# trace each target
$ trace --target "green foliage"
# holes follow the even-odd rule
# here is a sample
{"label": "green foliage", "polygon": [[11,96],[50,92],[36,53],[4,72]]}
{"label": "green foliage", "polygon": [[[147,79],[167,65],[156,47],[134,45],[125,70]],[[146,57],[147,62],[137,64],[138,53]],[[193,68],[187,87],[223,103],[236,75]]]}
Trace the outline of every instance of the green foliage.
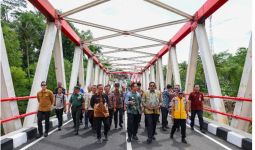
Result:
{"label": "green foliage", "polygon": [[67,88],[69,88],[70,78],[71,76],[72,64],[69,60],[65,59],[64,62],[65,74],[66,80],[66,84]]}
{"label": "green foliage", "polygon": [[3,23],[2,26],[3,33],[6,49],[8,57],[9,64],[10,66],[14,66],[18,67],[21,66],[22,62],[22,57],[21,59],[22,54],[20,50],[20,43],[17,37],[17,35],[15,31],[9,27],[9,25],[5,23]]}
{"label": "green foliage", "polygon": [[10,19],[12,15],[14,15],[21,12],[21,8],[25,8],[27,3],[26,0],[3,0],[3,2],[1,2],[1,18],[3,22],[9,22]]}
{"label": "green foliage", "polygon": [[[16,96],[26,96],[30,94],[29,92],[30,90],[30,85],[29,81],[26,76],[26,71],[25,73],[21,67],[11,67],[10,70],[11,68],[11,73],[14,86]],[[18,101],[18,107],[21,114],[25,113],[26,111],[27,102],[26,100],[24,101]]]}
{"label": "green foliage", "polygon": [[52,58],[49,68],[47,79],[47,88],[53,91],[57,86],[57,83],[55,70],[55,66],[53,58]]}
{"label": "green foliage", "polygon": [[[25,96],[30,94],[30,90],[31,88],[42,43],[46,26],[46,22],[44,17],[41,13],[29,11],[22,11],[22,9],[26,7],[26,0],[3,0],[1,11],[1,22],[8,58],[11,68],[11,72],[16,96]],[[240,48],[235,54],[231,54],[226,51],[214,55],[214,60],[222,92],[223,95],[236,96],[237,94],[240,82],[247,50],[246,48]],[[64,60],[64,64],[67,87],[68,89],[70,80],[74,50],[75,46],[63,33],[62,35],[62,41]],[[200,57],[198,57],[196,74],[195,79],[195,84],[199,84],[203,93],[208,93],[202,62]],[[50,64],[47,80],[49,89],[53,90],[56,86],[56,79],[54,61],[53,59]],[[84,31],[80,31],[70,23],[71,28],[80,36],[82,41],[93,39],[93,35],[90,30]],[[185,88],[187,66],[187,62],[183,62],[179,64],[182,87]],[[27,101],[19,101],[18,104],[20,113],[25,113],[27,104]],[[101,53],[101,47],[89,45],[89,48],[94,54]],[[212,117],[209,113],[205,113],[205,117]],[[84,67],[86,68],[87,60],[84,59]],[[166,67],[164,67],[164,78],[166,75]],[[110,68],[110,64],[105,63],[104,65]],[[233,105],[229,103],[230,107]],[[105,60],[103,57],[101,60]],[[86,69],[85,70],[86,75]]]}
{"label": "green foliage", "polygon": [[[179,69],[181,81],[181,85],[182,89],[184,89],[186,80],[187,65],[186,61],[185,61],[181,63],[180,62],[179,67],[181,69]],[[186,76],[183,76],[184,75]]]}
{"label": "green foliage", "polygon": [[[39,13],[37,13],[29,11],[30,12],[25,12],[17,14],[15,15],[16,20],[14,20],[12,24],[15,29],[16,29],[18,36],[18,38],[21,44],[20,47],[23,53],[23,66],[25,67],[29,67],[30,63],[38,62],[37,61],[44,35],[45,29],[45,24],[44,17]],[[30,76],[30,72],[28,72],[28,76]]]}
{"label": "green foliage", "polygon": [[[226,51],[216,54],[213,56],[215,64],[216,70],[218,76],[221,89],[223,95],[233,96],[237,96],[237,94],[241,78],[247,50],[246,48],[239,48],[235,54],[231,54]],[[196,74],[195,79],[195,84],[199,84],[202,92],[207,93],[208,93],[202,62],[202,61],[199,55],[197,62]],[[180,73],[182,86],[183,87],[185,86],[186,74],[187,66],[186,62],[184,62],[179,64]]]}
{"label": "green foliage", "polygon": [[11,73],[14,86],[15,87],[18,87],[16,88],[15,88],[15,92],[16,96],[26,96],[30,94],[29,91],[28,87],[29,83],[29,82],[26,76],[26,71],[25,73],[21,67],[14,67],[14,66],[9,69],[11,69]]}

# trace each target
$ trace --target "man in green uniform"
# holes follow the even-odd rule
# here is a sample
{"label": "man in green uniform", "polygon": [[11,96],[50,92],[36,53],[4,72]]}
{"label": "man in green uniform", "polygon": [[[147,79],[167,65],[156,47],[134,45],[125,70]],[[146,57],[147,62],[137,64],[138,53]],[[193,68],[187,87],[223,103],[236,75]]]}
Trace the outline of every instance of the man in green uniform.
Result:
{"label": "man in green uniform", "polygon": [[82,94],[80,94],[80,88],[79,86],[75,86],[74,89],[74,91],[72,95],[71,95],[69,108],[68,109],[69,114],[70,112],[70,108],[72,108],[72,116],[74,124],[75,131],[75,135],[78,135],[78,133],[80,122],[79,117],[80,119],[80,115],[83,110],[84,113],[85,107],[84,102],[85,102]]}

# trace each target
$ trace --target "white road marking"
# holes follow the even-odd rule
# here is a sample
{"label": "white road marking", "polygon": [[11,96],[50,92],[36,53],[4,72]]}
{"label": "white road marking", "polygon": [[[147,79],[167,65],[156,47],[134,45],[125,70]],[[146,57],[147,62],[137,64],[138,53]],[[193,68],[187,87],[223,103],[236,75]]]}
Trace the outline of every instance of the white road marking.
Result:
{"label": "white road marking", "polygon": [[127,142],[128,135],[127,128],[127,113],[125,110],[125,124],[126,136],[127,150],[132,150],[132,147],[131,142]]}
{"label": "white road marking", "polygon": [[[22,148],[19,150],[26,150],[28,148],[32,146],[38,142],[45,138],[45,137],[42,136],[42,137],[34,141]],[[50,135],[57,130],[59,129],[57,128],[55,129],[48,133],[50,134],[47,135]],[[63,124],[63,126],[64,126],[73,120],[72,118],[71,120],[70,120]]]}
{"label": "white road marking", "polygon": [[[225,149],[228,150],[232,150],[232,149],[220,142],[205,134],[194,128],[194,130],[198,133],[202,135],[208,139],[219,145]],[[189,128],[191,126],[187,124],[186,124]]]}
{"label": "white road marking", "polygon": [[[198,133],[202,135],[208,139],[219,145],[225,149],[228,150],[233,150],[222,143],[205,134],[204,134],[198,130],[194,128],[194,130]],[[125,124],[126,136],[126,140],[127,150],[132,150],[132,147],[131,142],[127,142],[128,135],[127,128],[127,114],[125,110]],[[42,137],[38,139],[29,144],[19,150],[25,150],[30,147],[37,143],[38,142],[45,138],[46,137]],[[57,129],[57,128],[55,129],[50,132],[49,131],[49,135],[50,135],[56,131]],[[63,124],[63,126],[64,126],[70,122],[72,121],[72,119]],[[189,128],[191,126],[187,124],[186,124]]]}

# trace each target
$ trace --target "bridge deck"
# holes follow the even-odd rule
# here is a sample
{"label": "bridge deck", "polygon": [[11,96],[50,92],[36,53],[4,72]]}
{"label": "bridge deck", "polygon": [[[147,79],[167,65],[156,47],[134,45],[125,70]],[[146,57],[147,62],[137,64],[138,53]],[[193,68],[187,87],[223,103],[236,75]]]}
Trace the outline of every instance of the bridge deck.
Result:
{"label": "bridge deck", "polygon": [[[63,126],[62,131],[55,131],[46,138],[43,138],[37,142],[35,141],[31,142],[29,147],[22,147],[29,150],[42,150],[46,149],[53,150],[71,150],[69,149],[78,150],[95,150],[93,149],[102,150],[131,150],[127,149],[126,136],[125,128],[121,129],[112,129],[109,133],[109,141],[101,144],[96,144],[96,134],[92,133],[91,129],[84,130],[82,125],[78,136],[75,136],[72,128],[73,124],[71,120],[70,122]],[[236,147],[217,137],[207,132],[205,136],[202,134],[191,130],[187,126],[187,138],[188,144],[181,143],[181,137],[180,132],[175,132],[175,139],[171,140],[169,137],[170,131],[162,131],[159,123],[157,129],[156,141],[149,145],[146,143],[147,135],[144,129],[144,118],[142,117],[141,126],[138,131],[139,142],[132,142],[131,146],[133,150],[143,150],[147,149],[168,150],[168,149],[175,150],[219,150],[228,149],[239,150],[240,148]],[[170,126],[171,128],[171,122],[169,119]]]}

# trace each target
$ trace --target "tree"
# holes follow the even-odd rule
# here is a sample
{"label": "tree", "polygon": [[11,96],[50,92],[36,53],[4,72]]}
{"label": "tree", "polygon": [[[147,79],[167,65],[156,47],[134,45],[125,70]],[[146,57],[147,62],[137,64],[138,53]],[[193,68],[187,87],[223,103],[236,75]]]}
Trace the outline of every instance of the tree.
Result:
{"label": "tree", "polygon": [[187,68],[187,64],[185,60],[184,62],[180,63],[179,64],[179,69],[181,82],[181,86],[184,90],[185,87],[186,77]]}
{"label": "tree", "polygon": [[26,8],[26,4],[27,4],[26,0],[3,0],[3,2],[1,4],[1,18],[3,22],[9,22],[12,15],[14,15],[18,13],[22,12],[21,8]]}
{"label": "tree", "polygon": [[[19,35],[18,38],[21,44],[20,46],[23,53],[23,68],[29,68],[30,64],[30,63],[37,62],[38,57],[43,39],[44,34],[45,30],[45,25],[44,18],[40,13],[36,13],[31,11],[27,12],[16,14],[16,19],[17,20],[13,21],[13,25]],[[29,79],[31,75],[28,69],[27,72]]]}
{"label": "tree", "polygon": [[9,64],[10,66],[14,66],[18,67],[21,66],[22,62],[22,54],[20,50],[20,42],[19,42],[17,33],[12,29],[7,25],[9,24],[3,23],[2,26],[4,40],[6,48]]}
{"label": "tree", "polygon": [[[21,67],[11,67],[11,73],[14,86],[15,94],[17,96],[26,96],[30,94],[30,86],[31,86],[28,79],[27,78],[26,74]],[[19,111],[21,114],[26,112],[27,101],[18,101],[18,105]]]}

